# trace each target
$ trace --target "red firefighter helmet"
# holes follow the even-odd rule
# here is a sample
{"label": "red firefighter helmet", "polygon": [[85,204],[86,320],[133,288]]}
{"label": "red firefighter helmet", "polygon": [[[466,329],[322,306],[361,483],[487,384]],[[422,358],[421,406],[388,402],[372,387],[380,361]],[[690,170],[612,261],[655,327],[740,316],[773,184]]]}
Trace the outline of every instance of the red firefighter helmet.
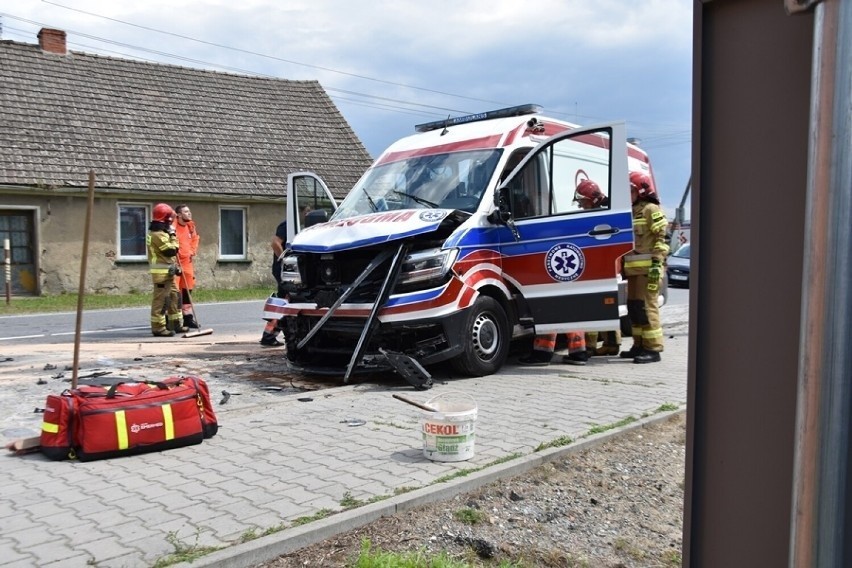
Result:
{"label": "red firefighter helmet", "polygon": [[597,207],[605,197],[598,184],[590,179],[582,179],[576,187],[575,196],[575,200],[578,201],[585,199],[591,202],[592,207]]}
{"label": "red firefighter helmet", "polygon": [[632,171],[629,175],[631,189],[636,191],[639,197],[648,197],[657,198],[657,194],[649,175],[640,171]]}
{"label": "red firefighter helmet", "polygon": [[155,205],[152,212],[152,220],[158,222],[167,223],[171,223],[175,216],[175,212],[172,207],[164,203],[160,203]]}

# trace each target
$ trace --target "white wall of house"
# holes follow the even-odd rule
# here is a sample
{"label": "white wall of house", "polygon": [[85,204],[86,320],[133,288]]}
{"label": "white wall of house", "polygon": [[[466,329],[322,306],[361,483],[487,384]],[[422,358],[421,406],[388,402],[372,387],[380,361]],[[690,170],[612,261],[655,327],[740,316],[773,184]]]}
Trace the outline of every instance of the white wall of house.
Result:
{"label": "white wall of house", "polygon": [[[86,271],[86,293],[150,293],[150,283],[147,262],[144,257],[125,254],[133,251],[132,242],[126,238],[122,242],[119,227],[120,211],[147,212],[157,203],[166,202],[173,206],[184,202],[190,206],[201,239],[199,252],[195,264],[197,289],[230,289],[254,286],[269,286],[272,290],[275,284],[270,271],[271,257],[270,241],[278,224],[284,217],[285,201],[248,201],[227,202],[203,200],[191,201],[175,198],[152,199],[147,196],[131,195],[96,195],[93,208]],[[33,271],[19,278],[16,293],[40,293],[49,295],[75,292],[79,290],[88,195],[30,191],[0,194],[0,213],[15,217],[31,217]],[[242,223],[243,233],[235,238],[235,233],[223,236],[220,223],[223,217]],[[149,215],[144,222],[145,232],[150,219]],[[225,240],[232,245],[223,247]]]}

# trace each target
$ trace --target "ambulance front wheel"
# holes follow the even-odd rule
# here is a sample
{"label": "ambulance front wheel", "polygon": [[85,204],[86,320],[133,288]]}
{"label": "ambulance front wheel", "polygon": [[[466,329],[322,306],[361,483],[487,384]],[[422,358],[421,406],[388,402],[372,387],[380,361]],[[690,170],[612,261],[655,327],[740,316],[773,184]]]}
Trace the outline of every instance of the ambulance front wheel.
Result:
{"label": "ambulance front wheel", "polygon": [[460,336],[465,347],[464,351],[451,362],[456,371],[469,376],[483,376],[495,373],[503,366],[509,351],[511,335],[508,319],[502,306],[498,301],[488,296],[480,295],[467,313]]}

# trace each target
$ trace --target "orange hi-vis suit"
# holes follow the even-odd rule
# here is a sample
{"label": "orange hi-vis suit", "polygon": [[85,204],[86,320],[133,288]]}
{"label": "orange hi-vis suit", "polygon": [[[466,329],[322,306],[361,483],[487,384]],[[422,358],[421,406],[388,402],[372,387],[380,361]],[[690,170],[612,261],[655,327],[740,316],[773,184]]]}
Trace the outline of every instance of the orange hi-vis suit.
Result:
{"label": "orange hi-vis suit", "polygon": [[177,257],[182,274],[176,277],[176,283],[181,293],[182,299],[182,312],[184,317],[191,316],[193,309],[188,292],[192,292],[195,286],[194,267],[194,261],[200,241],[194,222],[190,220],[183,224],[176,220],[174,224],[175,232],[180,246]]}
{"label": "orange hi-vis suit", "polygon": [[[533,345],[533,350],[542,353],[554,353],[556,347],[557,333],[536,334]],[[584,334],[580,332],[569,332],[564,335],[566,335],[569,354],[580,353],[585,353],[586,349],[586,344]]]}

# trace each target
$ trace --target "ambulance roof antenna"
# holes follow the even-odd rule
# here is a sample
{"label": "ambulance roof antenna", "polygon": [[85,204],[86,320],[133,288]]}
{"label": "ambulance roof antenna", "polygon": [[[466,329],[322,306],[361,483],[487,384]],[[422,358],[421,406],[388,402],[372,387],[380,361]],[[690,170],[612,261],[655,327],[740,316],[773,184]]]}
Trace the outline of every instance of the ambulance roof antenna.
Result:
{"label": "ambulance roof antenna", "polygon": [[448,113],[448,116],[445,122],[444,127],[441,133],[440,134],[441,137],[449,132],[448,127],[450,119],[450,115]]}

